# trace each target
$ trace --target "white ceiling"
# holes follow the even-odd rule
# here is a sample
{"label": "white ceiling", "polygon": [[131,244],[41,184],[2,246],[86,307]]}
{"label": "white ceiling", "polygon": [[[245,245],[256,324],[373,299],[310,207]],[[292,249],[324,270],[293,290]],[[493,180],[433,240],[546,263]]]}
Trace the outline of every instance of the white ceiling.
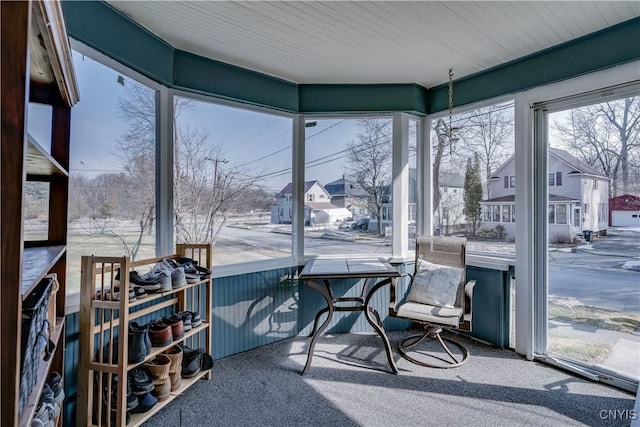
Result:
{"label": "white ceiling", "polygon": [[466,76],[639,16],[640,1],[497,1],[493,2],[475,1],[377,1],[109,1],[109,3],[176,48],[298,83],[416,83],[428,87],[447,82],[449,68],[453,68],[455,78]]}

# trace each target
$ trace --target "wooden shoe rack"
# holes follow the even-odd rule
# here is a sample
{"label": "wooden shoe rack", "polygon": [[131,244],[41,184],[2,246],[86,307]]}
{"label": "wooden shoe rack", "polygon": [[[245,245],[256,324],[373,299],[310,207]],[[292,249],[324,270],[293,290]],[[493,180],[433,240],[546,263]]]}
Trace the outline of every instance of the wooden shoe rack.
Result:
{"label": "wooden shoe rack", "polygon": [[[177,344],[182,343],[192,348],[203,348],[207,353],[212,354],[211,320],[212,296],[212,278],[169,291],[152,293],[130,302],[127,296],[129,285],[129,272],[135,270],[142,273],[164,258],[186,257],[197,261],[198,265],[211,269],[211,244],[178,244],[174,255],[157,258],[133,261],[126,257],[82,256],[80,322],[80,348],[79,352],[77,426],[136,426],[143,423],[199,379],[211,379],[211,371],[201,372],[192,378],[183,378],[179,389],[171,393],[169,398],[159,402],[149,411],[142,413],[132,413],[128,424],[126,410],[127,381],[117,381],[116,390],[111,390],[113,374],[123,379],[134,368],[153,359],[158,355]],[[166,346],[152,348],[150,353],[141,363],[129,364],[127,330],[130,321],[135,321],[142,325],[163,317],[167,317],[172,313],[187,310],[201,312],[202,324],[186,332],[183,337]],[[106,289],[114,289],[115,275],[120,268],[120,299],[113,301],[95,298],[98,291],[104,296]],[[106,403],[104,396],[111,396],[116,393],[117,400],[112,416],[106,416],[103,412],[111,412],[110,403]],[[118,352],[103,351],[116,347]]]}

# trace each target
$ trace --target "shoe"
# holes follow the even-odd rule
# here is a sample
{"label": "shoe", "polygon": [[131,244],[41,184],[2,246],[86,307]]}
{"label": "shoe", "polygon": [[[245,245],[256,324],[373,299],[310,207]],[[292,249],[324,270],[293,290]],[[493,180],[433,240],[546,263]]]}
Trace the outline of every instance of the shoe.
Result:
{"label": "shoe", "polygon": [[138,272],[134,270],[130,272],[130,278],[129,280],[131,285],[141,287],[146,290],[144,291],[153,292],[157,291],[163,286],[159,282],[159,280],[149,280],[145,279],[141,276],[140,276]]}
{"label": "shoe", "polygon": [[200,326],[202,322],[202,320],[198,311],[192,311],[194,312],[190,312],[192,316],[191,322],[193,328]]}
{"label": "shoe", "polygon": [[[129,327],[135,329],[145,329],[146,327],[147,331],[148,331],[150,325],[140,325],[135,321],[130,321],[129,323]],[[145,344],[149,352],[151,351],[152,343],[149,336],[148,332],[147,333],[143,335]]]}
{"label": "shoe", "polygon": [[36,414],[34,414],[33,420],[31,425],[43,426],[48,427],[52,427],[55,425],[54,421],[59,414],[60,410],[59,408],[56,409],[53,404],[47,403],[42,403],[37,410]]}
{"label": "shoe", "polygon": [[194,265],[190,262],[189,262],[182,264],[180,267],[184,269],[187,282],[188,283],[193,284],[202,281],[201,275]]}
{"label": "shoe", "polygon": [[181,288],[187,285],[186,275],[184,269],[171,259],[166,258],[162,260],[162,265],[169,269],[171,271],[172,285],[173,289]]}
{"label": "shoe", "polygon": [[173,289],[171,271],[172,270],[161,264],[157,264],[153,269],[144,275],[140,276],[144,279],[157,282],[160,284],[159,292],[169,291]]}
{"label": "shoe", "polygon": [[181,375],[185,378],[191,378],[197,375],[201,371],[202,363],[202,355],[204,352],[203,348],[193,349],[183,345],[183,354]]}
{"label": "shoe", "polygon": [[136,286],[131,286],[130,289],[134,294],[137,300],[138,299],[142,299],[147,297],[149,295],[148,294],[144,288]]}
{"label": "shoe", "polygon": [[149,354],[151,349],[149,334],[149,325],[140,326],[135,322],[130,322],[128,330],[128,343],[129,347],[128,356],[128,362],[131,364],[141,363]]}
{"label": "shoe", "polygon": [[[106,289],[104,294],[104,298],[103,298],[100,290],[96,291],[96,300],[113,301],[119,301],[121,293],[115,290],[112,293],[110,289]],[[130,290],[128,293],[129,298],[129,302],[136,301],[136,295],[134,291]]]}
{"label": "shoe", "polygon": [[201,371],[205,371],[209,370],[213,368],[213,359],[211,355],[205,352],[203,352],[202,357],[201,367]]}
{"label": "shoe", "polygon": [[171,362],[167,355],[159,354],[155,359],[145,364],[149,371],[153,380],[154,390],[150,393],[160,401],[166,400],[170,396],[171,386],[169,375],[169,371]]}
{"label": "shoe", "polygon": [[160,321],[149,324],[149,337],[153,346],[165,346],[171,344],[173,341],[172,329],[170,325],[165,324]]}
{"label": "shoe", "polygon": [[[147,393],[142,395],[138,396],[138,406],[131,411],[133,413],[141,413],[146,412],[153,408],[158,401],[158,399],[151,394]],[[153,384],[151,388],[153,389]]]}
{"label": "shoe", "polygon": [[176,316],[182,320],[183,321],[184,331],[188,331],[192,329],[192,316],[191,312],[185,311],[177,313],[173,313],[171,317]]}
{"label": "shoe", "polygon": [[129,374],[129,380],[133,394],[140,396],[149,393],[153,390],[154,386],[153,381],[147,367],[145,366],[140,366],[133,369]]}
{"label": "shoe", "polygon": [[185,332],[183,320],[178,316],[172,315],[171,317],[162,319],[162,323],[166,324],[171,326],[172,335],[174,341],[178,340],[184,336]]}
{"label": "shoe", "polygon": [[46,383],[50,388],[53,394],[53,400],[59,407],[63,407],[65,395],[64,391],[63,380],[59,373],[55,372],[49,373]]}
{"label": "shoe", "polygon": [[181,374],[182,366],[183,352],[182,348],[178,346],[174,346],[166,351],[167,356],[171,362],[169,371],[169,375],[171,386],[171,392],[175,392],[180,388],[181,384]]}

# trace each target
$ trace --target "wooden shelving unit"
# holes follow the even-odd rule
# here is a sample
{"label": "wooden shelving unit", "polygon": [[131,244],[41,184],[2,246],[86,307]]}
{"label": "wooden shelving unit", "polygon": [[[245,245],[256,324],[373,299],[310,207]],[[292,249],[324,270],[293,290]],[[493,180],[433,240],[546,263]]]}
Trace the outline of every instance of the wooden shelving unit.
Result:
{"label": "wooden shelving unit", "polygon": [[[64,336],[68,179],[70,123],[70,109],[78,100],[78,91],[71,61],[71,54],[60,3],[56,1],[30,1],[8,2],[2,1],[1,6],[1,84],[2,88],[1,163],[2,174],[0,204],[1,215],[0,234],[2,245],[0,269],[0,331],[1,413],[0,424],[4,426],[30,426],[47,374],[53,370],[63,374],[64,360]],[[56,319],[51,338],[56,345],[53,358],[39,363],[38,380],[20,415],[18,402],[21,370],[21,324],[22,302],[47,273],[56,273],[60,287],[55,295]],[[24,243],[24,193],[26,180],[47,182],[49,186],[49,220],[47,238],[41,241]],[[51,141],[37,141],[26,133],[29,102],[51,105]]]}
{"label": "wooden shelving unit", "polygon": [[[105,389],[108,396],[113,375],[125,379],[129,371],[151,360],[176,345],[183,343],[193,348],[203,348],[207,353],[212,354],[211,322],[212,318],[212,278],[164,292],[152,293],[143,298],[132,301],[123,297],[118,300],[103,299],[107,290],[114,289],[116,272],[120,270],[120,296],[127,294],[121,290],[129,288],[129,271],[135,270],[145,271],[164,258],[153,258],[132,262],[126,257],[83,256],[82,263],[80,316],[80,335],[78,401],[77,426],[99,426],[108,425],[107,420],[96,414],[111,411],[111,399],[104,399]],[[128,360],[128,338],[120,339],[122,329],[125,336],[130,321],[135,321],[144,324],[167,315],[168,312],[177,312],[186,310],[200,311],[203,324],[185,332],[184,336],[165,346],[154,346],[142,362],[134,363],[121,362]],[[211,377],[211,371],[201,372],[193,378],[183,378],[180,388],[171,394],[168,399],[157,403],[152,409],[145,413],[131,414],[130,423],[126,422],[126,385],[126,381],[117,381],[115,419],[111,425],[122,426],[135,426],[140,425],[199,379]],[[211,268],[211,244],[178,244],[175,253],[165,258],[190,257],[203,267]]]}

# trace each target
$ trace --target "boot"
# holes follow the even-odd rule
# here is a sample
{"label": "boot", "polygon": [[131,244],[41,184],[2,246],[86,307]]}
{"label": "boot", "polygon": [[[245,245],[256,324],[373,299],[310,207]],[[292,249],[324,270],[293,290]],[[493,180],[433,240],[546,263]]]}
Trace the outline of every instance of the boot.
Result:
{"label": "boot", "polygon": [[181,376],[183,353],[182,349],[178,346],[174,346],[166,351],[166,355],[171,361],[169,372],[170,381],[171,385],[171,391],[173,392],[177,391],[180,387],[181,383]]}
{"label": "boot", "polygon": [[161,354],[145,365],[148,369],[153,379],[154,386],[154,390],[150,393],[160,401],[166,400],[169,397],[171,389],[171,384],[169,376],[169,372],[171,361],[166,355]]}

